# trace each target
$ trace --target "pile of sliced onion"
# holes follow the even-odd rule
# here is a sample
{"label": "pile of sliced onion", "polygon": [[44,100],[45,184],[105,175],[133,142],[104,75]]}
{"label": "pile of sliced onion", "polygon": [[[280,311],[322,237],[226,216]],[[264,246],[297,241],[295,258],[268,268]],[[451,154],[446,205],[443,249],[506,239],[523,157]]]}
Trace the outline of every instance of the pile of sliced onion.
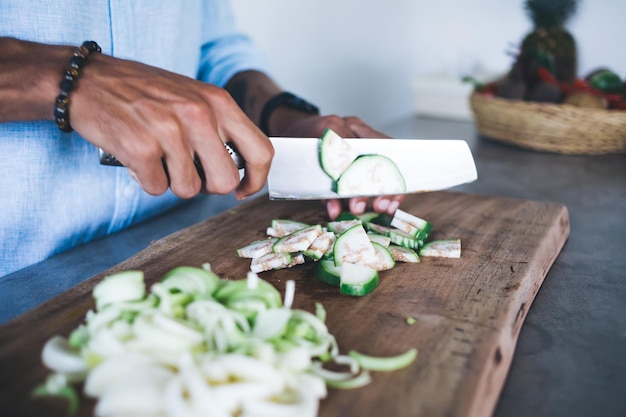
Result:
{"label": "pile of sliced onion", "polygon": [[[84,322],[67,338],[55,336],[46,343],[42,352],[43,363],[52,371],[47,381],[36,389],[36,394],[65,396],[70,399],[72,409],[77,408],[75,384],[82,382],[84,393],[96,400],[95,416],[187,416],[246,417],[316,416],[320,400],[325,397],[327,387],[355,388],[371,382],[370,371],[394,370],[410,365],[415,359],[415,349],[393,358],[376,358],[355,352],[341,356],[335,339],[324,323],[326,312],[319,303],[315,314],[291,308],[295,292],[294,281],[287,282],[284,301],[273,286],[252,273],[244,280],[222,279],[212,272],[208,264],[202,268],[182,267],[172,270],[146,292],[142,272],[128,271],[107,277],[93,289],[97,309],[88,312]],[[346,371],[331,371],[325,366],[331,362],[343,366]]]}

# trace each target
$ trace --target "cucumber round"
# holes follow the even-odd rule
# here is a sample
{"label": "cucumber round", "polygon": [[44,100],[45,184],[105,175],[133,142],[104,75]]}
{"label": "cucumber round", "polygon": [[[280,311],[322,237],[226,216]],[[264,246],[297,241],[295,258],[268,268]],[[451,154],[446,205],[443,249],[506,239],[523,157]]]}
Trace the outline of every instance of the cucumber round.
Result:
{"label": "cucumber round", "polygon": [[340,293],[353,296],[363,296],[369,294],[378,286],[379,280],[379,276],[378,271],[367,266],[359,264],[344,263],[341,268],[340,281]]}
{"label": "cucumber round", "polygon": [[345,262],[358,264],[366,262],[376,257],[376,252],[365,230],[361,224],[357,224],[347,230],[337,237],[333,249],[333,253],[335,265],[339,266]]}
{"label": "cucumber round", "polygon": [[335,266],[334,261],[332,260],[323,259],[319,261],[318,270],[318,279],[323,282],[329,284],[333,286],[340,287],[340,277],[342,266]]}
{"label": "cucumber round", "polygon": [[356,151],[336,133],[330,129],[326,129],[321,138],[319,149],[319,154],[320,164],[322,168],[333,180],[337,180],[342,174],[351,164],[357,156]]}
{"label": "cucumber round", "polygon": [[406,186],[404,178],[397,166],[390,158],[379,154],[365,154],[356,158],[337,180],[335,184],[336,191],[338,195],[381,195],[402,193],[406,191]]}

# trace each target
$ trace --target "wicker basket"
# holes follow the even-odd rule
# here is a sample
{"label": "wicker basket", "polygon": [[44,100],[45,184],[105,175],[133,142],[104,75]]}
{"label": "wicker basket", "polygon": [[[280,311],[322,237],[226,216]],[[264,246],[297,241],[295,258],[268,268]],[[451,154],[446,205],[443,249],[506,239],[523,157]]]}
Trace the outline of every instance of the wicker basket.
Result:
{"label": "wicker basket", "polygon": [[480,94],[475,92],[470,95],[470,103],[477,129],[480,134],[491,139],[535,150],[567,154],[597,155],[626,153],[626,111],[582,108],[566,105],[509,100]]}

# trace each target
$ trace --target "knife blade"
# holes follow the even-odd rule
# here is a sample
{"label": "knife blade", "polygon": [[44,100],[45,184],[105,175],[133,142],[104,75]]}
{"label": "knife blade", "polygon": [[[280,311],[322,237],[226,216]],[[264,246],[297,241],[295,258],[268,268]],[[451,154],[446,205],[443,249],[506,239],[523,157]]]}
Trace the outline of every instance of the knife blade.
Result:
{"label": "knife blade", "polygon": [[[468,143],[462,140],[440,139],[364,139],[346,138],[345,141],[359,154],[379,154],[388,157],[396,164],[406,183],[406,194],[440,190],[477,180],[477,169]],[[269,198],[273,200],[303,200],[345,198],[377,195],[381,194],[339,195],[333,191],[333,181],[322,169],[319,159],[319,138],[300,138],[270,137],[275,153],[267,180]],[[224,145],[239,168],[245,170],[245,162],[232,143]],[[115,157],[100,149],[100,163],[104,165],[123,166]],[[197,157],[195,163],[200,175],[204,180],[204,172]]]}
{"label": "knife blade", "polygon": [[[439,190],[474,181],[477,177],[477,172],[473,157],[468,144],[461,140],[383,139],[362,139],[346,138],[345,140],[359,155],[378,154],[388,157],[396,164],[406,183],[406,193],[414,193]],[[319,138],[271,138],[275,153],[268,179],[269,198],[276,200],[303,199],[325,199],[380,195],[380,193],[351,195],[339,195],[333,191],[333,181],[323,170],[319,161]]]}

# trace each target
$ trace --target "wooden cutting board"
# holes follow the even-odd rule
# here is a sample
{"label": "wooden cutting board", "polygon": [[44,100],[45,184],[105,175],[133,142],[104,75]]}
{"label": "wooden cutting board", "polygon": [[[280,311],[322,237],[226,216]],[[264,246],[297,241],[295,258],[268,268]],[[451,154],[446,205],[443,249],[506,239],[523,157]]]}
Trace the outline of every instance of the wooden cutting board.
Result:
{"label": "wooden cutting board", "polygon": [[[418,360],[410,367],[391,373],[375,373],[371,384],[363,388],[347,391],[331,390],[321,404],[320,416],[352,416],[487,417],[492,414],[511,362],[518,334],[532,302],[546,275],[569,236],[569,220],[567,208],[558,204],[449,192],[410,195],[402,206],[404,210],[429,220],[434,226],[432,239],[460,238],[463,246],[461,259],[423,258],[421,264],[400,264],[392,270],[382,273],[379,287],[370,296],[355,298],[340,295],[337,289],[317,281],[314,264],[301,265],[291,269],[262,273],[261,277],[276,285],[283,292],[286,280],[296,280],[295,307],[314,311],[314,302],[322,302],[328,313],[327,326],[337,338],[341,351],[346,353],[351,349],[374,355],[395,355],[414,347],[419,350]],[[319,202],[269,201],[263,196],[153,243],[146,249],[118,265],[93,277],[0,328],[0,416],[64,415],[64,409],[55,400],[30,400],[30,390],[45,378],[46,372],[40,361],[40,353],[45,340],[56,334],[66,335],[80,323],[86,311],[92,307],[91,289],[105,276],[119,270],[138,269],[145,271],[147,283],[153,283],[173,267],[184,265],[198,266],[208,261],[221,277],[244,278],[250,262],[237,257],[234,250],[263,236],[272,218],[289,218],[313,224],[327,222],[325,211]],[[79,415],[90,415],[94,403],[84,400]],[[406,323],[407,316],[417,319],[413,326]]]}

